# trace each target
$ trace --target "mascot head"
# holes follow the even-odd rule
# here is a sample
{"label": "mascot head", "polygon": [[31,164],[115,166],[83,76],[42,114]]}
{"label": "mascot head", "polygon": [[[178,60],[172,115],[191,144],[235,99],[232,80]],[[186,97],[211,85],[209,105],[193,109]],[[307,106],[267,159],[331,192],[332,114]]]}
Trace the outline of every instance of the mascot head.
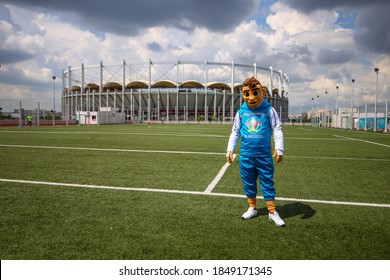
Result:
{"label": "mascot head", "polygon": [[256,108],[262,103],[264,96],[265,93],[263,88],[259,81],[253,77],[246,79],[243,83],[242,93],[244,101],[246,102],[249,108],[254,109]]}

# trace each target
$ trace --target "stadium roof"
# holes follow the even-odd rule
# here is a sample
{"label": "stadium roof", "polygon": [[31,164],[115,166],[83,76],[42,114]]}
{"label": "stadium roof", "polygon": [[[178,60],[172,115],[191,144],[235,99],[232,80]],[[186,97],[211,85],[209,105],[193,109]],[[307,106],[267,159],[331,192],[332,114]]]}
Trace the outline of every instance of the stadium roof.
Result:
{"label": "stadium roof", "polygon": [[[205,85],[197,81],[193,80],[189,80],[182,82],[178,84],[173,81],[169,80],[162,80],[152,83],[151,88],[205,88]],[[138,89],[142,88],[145,89],[149,88],[149,82],[144,80],[138,80],[130,82],[126,85],[126,89]],[[231,85],[226,83],[220,82],[210,82],[206,84],[208,89],[213,89],[231,91]],[[103,90],[122,90],[122,82],[108,82],[103,85]],[[99,85],[95,83],[87,83],[84,87],[85,90],[98,91],[99,89]],[[81,87],[78,85],[73,85],[71,89],[73,91],[80,91]],[[242,83],[234,83],[234,90],[238,91],[240,86],[242,86]]]}
{"label": "stadium roof", "polygon": [[156,82],[151,85],[152,88],[176,88],[177,86],[178,85],[174,82],[170,80],[161,80]]}
{"label": "stadium roof", "polygon": [[146,88],[150,87],[148,85],[148,81],[140,80],[136,80],[131,82],[126,85],[126,88],[131,88],[129,89],[134,88],[132,89],[141,88]]}
{"label": "stadium roof", "polygon": [[122,90],[122,84],[118,82],[108,82],[103,86],[103,90],[116,90],[114,89],[118,90]]}
{"label": "stadium roof", "polygon": [[[272,67],[267,68],[258,66],[255,64],[244,64],[202,61],[167,61],[157,62],[149,60],[147,63],[129,64],[124,62],[118,65],[103,65],[102,61],[99,66],[95,66],[76,68],[72,69],[69,67],[67,71],[63,71],[64,78],[63,87],[72,91],[112,91],[117,90],[119,91],[133,89],[153,89],[161,88],[182,90],[189,89],[200,89],[215,90],[231,92],[239,92],[242,85],[242,80],[249,75],[257,75],[257,71],[261,72],[262,78],[271,87],[268,91],[268,95],[283,95],[288,91],[289,81],[288,76],[280,71],[273,70]],[[109,79],[103,79],[103,73],[110,73]],[[81,70],[89,71],[87,75]],[[282,88],[276,91],[275,90],[278,86]],[[184,65],[190,65],[189,68]],[[121,69],[124,71],[117,71]]]}
{"label": "stadium roof", "polygon": [[99,89],[99,85],[95,83],[88,83],[83,87],[86,89],[98,91]]}
{"label": "stadium roof", "polygon": [[204,85],[201,83],[197,81],[193,80],[188,80],[183,82],[182,82],[179,87],[182,88],[204,88]]}

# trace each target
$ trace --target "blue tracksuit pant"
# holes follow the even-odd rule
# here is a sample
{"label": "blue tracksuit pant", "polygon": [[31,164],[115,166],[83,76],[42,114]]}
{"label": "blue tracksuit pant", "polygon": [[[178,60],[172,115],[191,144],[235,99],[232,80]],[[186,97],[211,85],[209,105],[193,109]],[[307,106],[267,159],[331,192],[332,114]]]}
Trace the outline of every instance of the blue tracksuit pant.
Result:
{"label": "blue tracksuit pant", "polygon": [[240,168],[240,173],[244,188],[244,191],[248,199],[249,198],[255,198],[257,194],[257,178],[259,178],[261,190],[265,201],[275,200],[275,193],[273,177],[274,171],[274,166],[272,157],[254,157],[240,156],[240,160],[239,164]]}

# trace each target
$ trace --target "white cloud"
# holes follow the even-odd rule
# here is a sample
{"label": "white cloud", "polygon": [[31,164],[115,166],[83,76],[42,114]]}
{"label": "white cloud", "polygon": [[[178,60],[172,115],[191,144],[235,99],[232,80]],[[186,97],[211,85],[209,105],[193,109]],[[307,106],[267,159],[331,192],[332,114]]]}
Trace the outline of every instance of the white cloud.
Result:
{"label": "white cloud", "polygon": [[338,16],[336,12],[332,11],[328,11],[320,10],[307,15],[294,10],[283,4],[279,3],[275,3],[275,4],[271,6],[271,10],[272,14],[267,17],[267,22],[273,29],[279,31],[277,32],[283,31],[292,36],[304,32],[315,32],[324,30],[333,29]]}
{"label": "white cloud", "polygon": [[[311,98],[319,94],[324,101],[324,92],[328,91],[327,104],[335,104],[335,89],[336,83],[340,84],[340,95],[336,101],[347,104],[350,97],[352,76],[356,79],[355,88],[361,101],[373,101],[375,90],[375,78],[373,67],[380,67],[380,100],[388,99],[390,64],[390,56],[369,53],[361,50],[355,42],[355,30],[345,29],[337,25],[338,14],[334,9],[312,11],[308,13],[304,13],[278,2],[270,7],[271,12],[265,20],[272,29],[265,29],[253,20],[238,23],[227,32],[212,31],[201,25],[194,26],[190,32],[168,25],[146,24],[142,31],[130,37],[126,35],[82,28],[69,20],[65,21],[64,12],[42,11],[8,5],[11,17],[10,21],[0,19],[0,36],[5,39],[0,43],[0,50],[12,51],[16,59],[0,69],[3,75],[8,77],[3,79],[3,88],[8,89],[1,93],[1,98],[13,98],[28,93],[28,98],[51,100],[51,75],[60,77],[61,71],[69,66],[80,67],[81,62],[87,66],[96,65],[102,60],[105,64],[121,64],[123,59],[128,63],[144,63],[151,59],[155,61],[175,60],[210,61],[245,63],[254,63],[266,67],[273,66],[276,71],[280,69],[290,77],[290,90],[289,97],[292,106],[309,105]],[[58,89],[57,100],[60,94]]]}

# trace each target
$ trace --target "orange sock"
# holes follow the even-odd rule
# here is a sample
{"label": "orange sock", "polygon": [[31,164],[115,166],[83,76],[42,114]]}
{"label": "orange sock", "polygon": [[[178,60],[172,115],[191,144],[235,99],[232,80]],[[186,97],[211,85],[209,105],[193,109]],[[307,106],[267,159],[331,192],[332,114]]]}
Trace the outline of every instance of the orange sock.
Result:
{"label": "orange sock", "polygon": [[249,207],[256,208],[256,198],[248,198],[248,201]]}
{"label": "orange sock", "polygon": [[275,212],[276,212],[276,205],[274,200],[270,201],[266,201],[266,205],[268,210],[271,214]]}

